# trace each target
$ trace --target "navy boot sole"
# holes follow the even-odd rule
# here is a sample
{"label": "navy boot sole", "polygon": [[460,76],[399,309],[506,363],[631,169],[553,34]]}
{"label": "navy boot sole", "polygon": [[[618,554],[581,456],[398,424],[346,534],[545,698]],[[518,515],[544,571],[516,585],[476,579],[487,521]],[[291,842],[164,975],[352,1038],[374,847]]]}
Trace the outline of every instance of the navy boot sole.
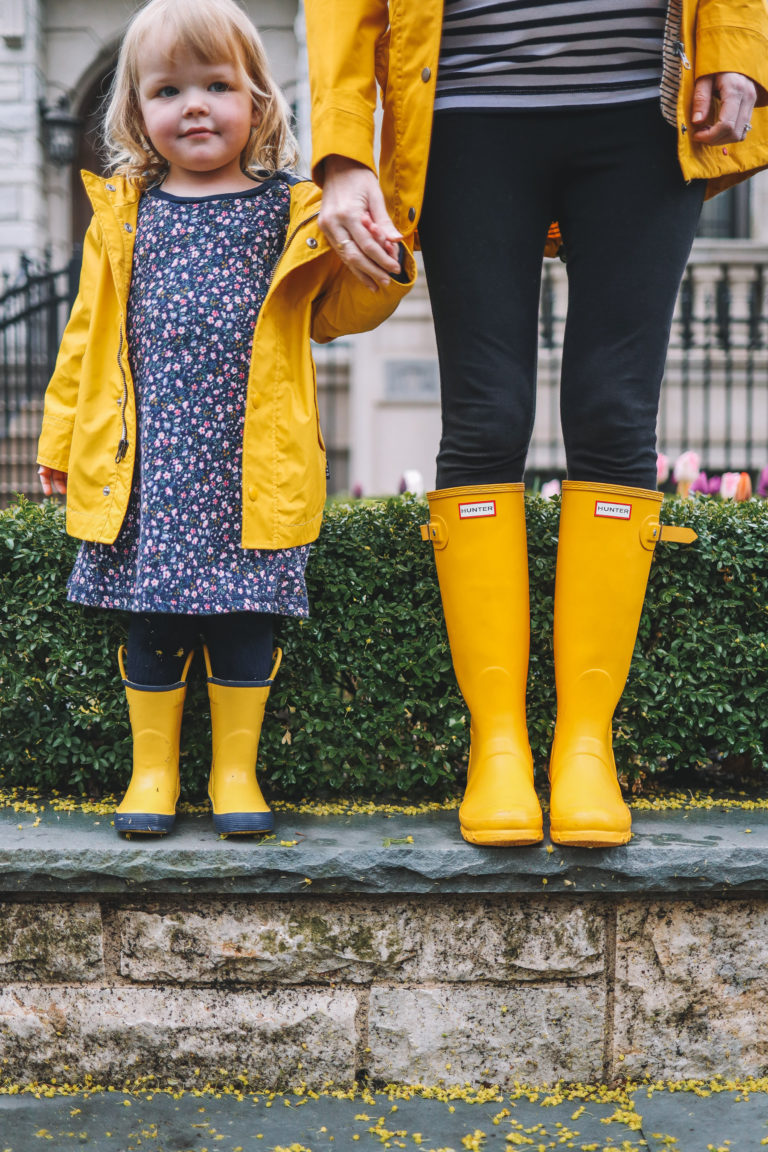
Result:
{"label": "navy boot sole", "polygon": [[119,813],[115,812],[114,827],[119,832],[134,832],[156,834],[166,834],[174,828],[175,815],[171,815],[147,813]]}
{"label": "navy boot sole", "polygon": [[272,812],[239,812],[219,814],[213,812],[213,821],[216,832],[223,835],[271,832],[274,826],[274,817]]}

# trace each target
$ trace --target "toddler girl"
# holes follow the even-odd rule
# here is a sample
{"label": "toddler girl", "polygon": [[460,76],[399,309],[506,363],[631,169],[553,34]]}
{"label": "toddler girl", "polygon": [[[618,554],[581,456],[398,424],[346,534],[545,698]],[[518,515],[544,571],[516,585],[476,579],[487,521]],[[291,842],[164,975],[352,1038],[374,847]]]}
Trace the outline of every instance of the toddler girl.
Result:
{"label": "toddler girl", "polygon": [[128,700],[134,752],[132,782],[114,817],[117,830],[165,834],[172,828],[179,791],[178,749],[187,673],[198,636],[203,636],[214,740],[209,792],[218,833],[268,832],[274,821],[256,780],[256,758],[265,703],[282,655],[273,649],[273,617],[308,615],[304,572],[310,545],[319,532],[325,495],[326,461],[318,417],[310,337],[320,341],[375,326],[391,312],[414,278],[413,257],[401,248],[401,275],[363,282],[347,271],[317,228],[318,188],[289,172],[297,157],[287,106],[272,78],[257,30],[233,0],[150,0],[132,20],[121,48],[104,130],[113,173],[106,179],[82,173],[95,213],[85,239],[80,287],[47,393],[38,460],[43,491],[67,493],[67,531],[83,541],[67,590],[71,601],[131,612],[126,646],[117,657]]}

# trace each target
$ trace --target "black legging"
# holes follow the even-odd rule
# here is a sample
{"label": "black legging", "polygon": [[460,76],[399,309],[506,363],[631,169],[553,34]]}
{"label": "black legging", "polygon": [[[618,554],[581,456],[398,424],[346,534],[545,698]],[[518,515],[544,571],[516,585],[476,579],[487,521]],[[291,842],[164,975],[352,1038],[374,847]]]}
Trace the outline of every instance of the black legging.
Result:
{"label": "black legging", "polygon": [[561,416],[569,478],[656,488],[656,418],[673,308],[698,221],[705,181],[684,182],[676,159],[675,130],[663,120],[656,100],[573,111],[437,113],[434,122],[424,206],[419,229],[437,337],[441,377],[443,432],[437,464],[437,487],[521,481],[534,420],[539,292],[543,249],[549,222],[558,220],[566,246],[569,296],[561,379]]}
{"label": "black legging", "polygon": [[132,614],[128,631],[126,674],[132,684],[155,686],[179,683],[186,657],[202,636],[209,650],[213,675],[220,680],[251,683],[267,680],[271,668],[273,637],[273,615],[253,612],[240,612],[217,615],[153,614],[143,613]]}

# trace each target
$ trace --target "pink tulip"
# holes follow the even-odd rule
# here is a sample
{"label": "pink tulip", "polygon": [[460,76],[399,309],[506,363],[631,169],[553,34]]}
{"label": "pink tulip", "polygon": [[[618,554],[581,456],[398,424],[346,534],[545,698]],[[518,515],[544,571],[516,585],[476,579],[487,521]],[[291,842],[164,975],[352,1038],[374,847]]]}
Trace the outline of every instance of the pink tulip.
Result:
{"label": "pink tulip", "polygon": [[664,453],[659,453],[657,456],[657,483],[660,485],[666,482],[669,476],[669,463],[668,458]]}
{"label": "pink tulip", "polygon": [[691,484],[690,493],[696,493],[709,494],[709,481],[705,472],[701,471],[695,481]]}
{"label": "pink tulip", "polygon": [[758,495],[764,498],[768,498],[768,465],[761,472],[758,482],[757,489]]}
{"label": "pink tulip", "polygon": [[735,499],[740,477],[740,474],[736,472],[724,472],[721,477],[720,496],[724,499]]}
{"label": "pink tulip", "polygon": [[713,476],[709,480],[708,489],[709,495],[717,495],[720,493],[721,483],[721,476]]}
{"label": "pink tulip", "polygon": [[560,494],[561,490],[561,485],[559,479],[553,479],[543,484],[541,488],[540,493],[543,498],[548,500],[555,496]]}
{"label": "pink tulip", "polygon": [[687,497],[692,483],[697,479],[700,469],[699,454],[693,451],[688,451],[681,454],[676,461],[673,470],[673,477],[677,484],[677,495],[683,497]]}
{"label": "pink tulip", "polygon": [[677,483],[686,482],[690,485],[698,477],[700,469],[700,459],[698,454],[694,451],[686,451],[679,456],[674,464],[673,473],[673,478]]}

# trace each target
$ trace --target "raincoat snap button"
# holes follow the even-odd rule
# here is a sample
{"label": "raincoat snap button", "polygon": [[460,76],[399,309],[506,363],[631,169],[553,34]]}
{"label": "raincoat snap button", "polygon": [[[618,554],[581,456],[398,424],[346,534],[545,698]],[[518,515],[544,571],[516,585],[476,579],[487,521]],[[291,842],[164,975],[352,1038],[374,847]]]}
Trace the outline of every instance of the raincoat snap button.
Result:
{"label": "raincoat snap button", "polygon": [[421,76],[423,82],[428,82],[431,77],[431,70],[429,67],[425,67],[422,71]]}
{"label": "raincoat snap button", "polygon": [[309,237],[306,242],[307,246],[312,249],[316,249],[318,247],[318,243],[317,239],[313,237]]}
{"label": "raincoat snap button", "polygon": [[416,215],[416,211],[414,207],[410,207],[408,211],[408,217],[409,221],[414,222]]}
{"label": "raincoat snap button", "polygon": [[107,183],[105,186],[106,190],[112,192],[116,191],[116,187],[115,185],[111,183]]}
{"label": "raincoat snap button", "polygon": [[106,497],[107,496],[109,495],[111,490],[109,486],[105,486],[103,489],[103,493]]}
{"label": "raincoat snap button", "polygon": [[130,233],[134,230],[133,229],[132,225],[129,223],[125,223],[124,228],[126,232]]}
{"label": "raincoat snap button", "polygon": [[260,404],[260,398],[258,394],[253,394],[251,401],[252,407],[258,408]]}
{"label": "raincoat snap button", "polygon": [[249,489],[249,498],[254,502],[257,498],[258,492],[256,486],[252,485]]}

